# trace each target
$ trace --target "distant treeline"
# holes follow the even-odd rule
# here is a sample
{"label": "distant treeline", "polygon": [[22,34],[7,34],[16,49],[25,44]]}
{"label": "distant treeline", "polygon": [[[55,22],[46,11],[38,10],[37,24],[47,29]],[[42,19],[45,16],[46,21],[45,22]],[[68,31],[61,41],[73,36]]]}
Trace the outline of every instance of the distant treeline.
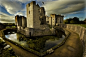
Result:
{"label": "distant treeline", "polygon": [[[11,27],[13,28],[15,28],[15,23],[0,23],[0,30],[5,29],[3,28],[8,28],[8,26],[13,26]],[[10,27],[9,27],[9,28],[10,28]]]}
{"label": "distant treeline", "polygon": [[15,25],[15,23],[1,23],[6,26],[11,26]]}
{"label": "distant treeline", "polygon": [[0,24],[0,30],[4,29],[6,26],[4,26],[1,22]]}
{"label": "distant treeline", "polygon": [[66,24],[86,24],[86,17],[84,21],[79,21],[79,18],[77,17],[73,17],[75,18],[71,18],[64,20],[65,25]]}

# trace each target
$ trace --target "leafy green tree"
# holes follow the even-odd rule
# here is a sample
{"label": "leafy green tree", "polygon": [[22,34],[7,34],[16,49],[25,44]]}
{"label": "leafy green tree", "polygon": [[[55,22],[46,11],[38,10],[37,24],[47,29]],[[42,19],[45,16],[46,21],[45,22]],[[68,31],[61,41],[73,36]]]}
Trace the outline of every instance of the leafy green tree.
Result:
{"label": "leafy green tree", "polygon": [[71,19],[70,24],[76,24],[77,22],[73,20],[72,21]]}
{"label": "leafy green tree", "polygon": [[67,19],[65,20],[64,21],[65,24],[69,24],[69,20]]}

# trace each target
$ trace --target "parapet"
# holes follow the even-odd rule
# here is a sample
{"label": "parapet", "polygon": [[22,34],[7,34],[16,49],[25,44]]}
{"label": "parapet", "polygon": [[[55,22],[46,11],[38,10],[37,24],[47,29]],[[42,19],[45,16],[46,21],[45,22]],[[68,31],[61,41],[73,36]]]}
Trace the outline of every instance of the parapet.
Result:
{"label": "parapet", "polygon": [[50,14],[53,15],[57,15],[55,14]]}
{"label": "parapet", "polygon": [[36,1],[33,1],[29,4],[36,4]]}
{"label": "parapet", "polygon": [[40,9],[44,9],[44,7],[40,7]]}
{"label": "parapet", "polygon": [[52,14],[49,16],[56,16],[56,14]]}
{"label": "parapet", "polygon": [[63,16],[60,14],[56,15],[58,17],[65,17]]}

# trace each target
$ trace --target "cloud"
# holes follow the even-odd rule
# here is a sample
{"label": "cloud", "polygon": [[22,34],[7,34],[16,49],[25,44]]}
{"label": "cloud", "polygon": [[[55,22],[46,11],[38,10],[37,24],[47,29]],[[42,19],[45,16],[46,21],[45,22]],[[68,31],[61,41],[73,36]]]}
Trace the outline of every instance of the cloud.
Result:
{"label": "cloud", "polygon": [[56,0],[36,0],[39,1],[45,1],[43,2],[48,1],[58,1]]}
{"label": "cloud", "polygon": [[32,1],[30,0],[17,0],[20,2],[25,3],[29,1]]}
{"label": "cloud", "polygon": [[11,20],[1,19],[0,20],[3,24],[4,22],[9,23],[14,23],[15,20]]}
{"label": "cloud", "polygon": [[[22,9],[23,9],[22,3],[17,1],[4,0],[2,0],[0,5],[4,7],[7,11],[7,12],[11,14],[15,14],[16,12]],[[2,8],[1,10],[3,10]]]}
{"label": "cloud", "polygon": [[46,13],[46,15],[49,15],[54,13],[59,14],[65,14],[73,12],[78,11],[84,8],[85,7],[85,3],[84,0],[80,1],[78,0],[72,1],[68,0],[62,1],[64,0],[56,0],[58,1],[54,1],[50,2],[52,1],[46,2],[44,2],[46,3],[42,6],[45,7]]}
{"label": "cloud", "polygon": [[3,23],[14,23],[15,21],[15,17],[13,16],[11,16],[7,14],[0,12],[0,22]]}
{"label": "cloud", "polygon": [[[66,1],[62,0],[36,0],[39,5],[45,7],[46,15],[49,15],[54,13],[57,14],[64,14],[66,16],[70,14],[70,15],[73,14],[78,14],[80,10],[84,8],[86,5],[85,1],[83,0],[71,0],[73,1],[69,0],[64,0]],[[11,22],[15,22],[15,15],[22,15],[26,16],[26,8],[23,6],[27,6],[25,5],[31,1],[35,1],[33,0],[0,0],[1,2],[0,1],[0,6],[4,7],[7,11],[9,14],[10,12],[10,15],[0,12],[0,23],[2,21],[3,22],[7,22],[5,23],[9,22],[7,23]],[[44,4],[41,3],[44,2]],[[3,10],[2,7],[1,10]],[[86,8],[85,11],[86,13]]]}
{"label": "cloud", "polygon": [[24,13],[22,12],[17,12],[15,15],[15,16],[18,15],[24,16]]}
{"label": "cloud", "polygon": [[[0,8],[0,21],[2,23],[14,23],[15,21],[15,15],[23,15],[27,16],[25,14],[26,10],[24,8],[24,4],[22,5],[21,1],[23,1],[23,0],[20,1],[20,0],[19,1],[15,0],[16,1],[12,0],[2,0],[0,6],[4,7],[7,11],[8,13],[3,12],[5,13],[1,12],[1,10],[2,10],[4,9]],[[9,12],[11,14],[8,14]]]}
{"label": "cloud", "polygon": [[85,7],[83,3],[78,3],[80,4],[71,5],[66,8],[59,10],[60,15],[62,12],[62,14],[65,13],[69,13],[81,10],[82,9]]}

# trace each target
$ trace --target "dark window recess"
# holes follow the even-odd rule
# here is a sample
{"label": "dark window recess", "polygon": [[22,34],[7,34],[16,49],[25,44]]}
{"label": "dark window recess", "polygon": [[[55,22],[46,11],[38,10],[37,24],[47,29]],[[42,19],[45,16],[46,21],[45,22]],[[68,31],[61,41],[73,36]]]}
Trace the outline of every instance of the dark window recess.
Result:
{"label": "dark window recess", "polygon": [[61,24],[61,19],[60,22]]}
{"label": "dark window recess", "polygon": [[46,22],[49,23],[49,21]]}
{"label": "dark window recess", "polygon": [[51,16],[51,20],[52,22],[52,18]]}
{"label": "dark window recess", "polygon": [[29,36],[31,37],[31,32],[29,32]]}
{"label": "dark window recess", "polygon": [[30,7],[30,4],[29,5]]}
{"label": "dark window recess", "polygon": [[29,13],[30,15],[30,10]]}
{"label": "dark window recess", "polygon": [[56,19],[56,24],[57,22],[57,17]]}

